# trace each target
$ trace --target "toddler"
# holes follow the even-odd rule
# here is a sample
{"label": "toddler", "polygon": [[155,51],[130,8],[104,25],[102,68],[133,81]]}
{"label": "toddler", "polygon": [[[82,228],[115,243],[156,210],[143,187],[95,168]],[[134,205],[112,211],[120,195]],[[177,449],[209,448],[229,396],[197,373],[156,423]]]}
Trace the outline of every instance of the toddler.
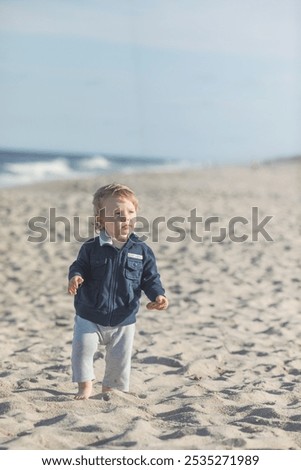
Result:
{"label": "toddler", "polygon": [[75,296],[74,303],[76,312],[72,348],[72,380],[78,383],[78,392],[75,399],[88,399],[92,392],[92,382],[94,378],[93,360],[99,344],[104,345],[106,350],[105,359],[105,370],[102,386],[104,396],[114,388],[125,392],[129,391],[129,384],[131,364],[131,356],[135,329],[136,315],[139,309],[141,290],[149,297],[148,309],[162,310],[168,308],[168,301],[157,270],[155,257],[152,250],[134,234],[134,228],[138,205],[137,199],[132,189],[120,184],[109,184],[98,189],[94,195],[93,201],[95,221],[95,229],[100,235],[83,243],[77,258],[69,268],[69,276],[68,293]]}

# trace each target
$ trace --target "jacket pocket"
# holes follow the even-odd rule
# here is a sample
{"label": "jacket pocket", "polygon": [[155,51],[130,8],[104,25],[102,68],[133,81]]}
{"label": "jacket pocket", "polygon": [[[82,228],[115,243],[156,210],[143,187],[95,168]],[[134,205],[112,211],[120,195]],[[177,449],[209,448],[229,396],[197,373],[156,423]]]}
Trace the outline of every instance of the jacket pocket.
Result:
{"label": "jacket pocket", "polygon": [[135,281],[140,281],[142,275],[143,265],[142,261],[130,259],[127,259],[125,270],[125,274],[126,278]]}

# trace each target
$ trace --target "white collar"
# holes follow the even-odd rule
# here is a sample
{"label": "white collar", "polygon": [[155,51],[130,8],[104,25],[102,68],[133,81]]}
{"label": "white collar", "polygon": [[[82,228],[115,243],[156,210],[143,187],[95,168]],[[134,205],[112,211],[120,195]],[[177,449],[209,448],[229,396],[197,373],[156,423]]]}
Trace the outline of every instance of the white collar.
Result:
{"label": "white collar", "polygon": [[113,245],[113,241],[111,237],[109,236],[105,230],[102,230],[99,234],[99,238],[100,246],[102,246],[106,244]]}
{"label": "white collar", "polygon": [[127,241],[123,242],[119,242],[118,240],[111,239],[113,238],[109,236],[105,230],[102,230],[99,235],[99,238],[100,246],[102,246],[106,244],[111,245],[118,249],[120,249],[125,245]]}

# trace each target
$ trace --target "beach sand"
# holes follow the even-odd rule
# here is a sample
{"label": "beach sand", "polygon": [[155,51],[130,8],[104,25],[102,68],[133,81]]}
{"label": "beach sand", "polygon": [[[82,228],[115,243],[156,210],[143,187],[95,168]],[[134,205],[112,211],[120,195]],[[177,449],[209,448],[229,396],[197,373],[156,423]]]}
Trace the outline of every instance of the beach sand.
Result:
{"label": "beach sand", "polygon": [[[1,263],[0,440],[0,449],[301,449],[301,260],[300,239],[301,165],[297,162],[250,167],[227,167],[125,175],[108,175],[92,179],[50,183],[1,190]],[[127,184],[135,190],[140,202],[140,215],[149,220],[153,232],[147,241],[154,251],[170,304],[168,311],[151,312],[146,309],[147,298],[142,297],[133,352],[131,390],[128,394],[117,393],[107,402],[101,396],[104,351],[100,348],[95,363],[96,379],[92,397],[85,401],[75,401],[76,384],[71,383],[70,357],[74,314],[73,298],[66,294],[68,268],[81,246],[76,227],[79,220],[81,238],[89,236],[88,218],[92,213],[92,195],[98,187],[112,180]],[[259,224],[266,216],[272,217],[256,236],[256,216]],[[236,239],[244,234],[248,237],[244,242]],[[193,223],[193,215],[204,218]],[[52,229],[48,228],[51,207]],[[217,242],[220,233],[225,240]]]}

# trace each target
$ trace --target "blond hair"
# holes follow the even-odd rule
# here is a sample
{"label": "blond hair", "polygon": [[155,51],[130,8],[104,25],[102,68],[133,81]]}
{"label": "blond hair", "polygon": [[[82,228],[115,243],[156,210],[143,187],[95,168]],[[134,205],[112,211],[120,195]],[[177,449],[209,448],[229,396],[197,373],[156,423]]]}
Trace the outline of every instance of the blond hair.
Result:
{"label": "blond hair", "polygon": [[100,212],[104,209],[105,205],[105,201],[110,197],[116,197],[129,199],[133,204],[136,210],[138,209],[138,201],[136,196],[133,190],[126,186],[121,184],[116,183],[112,183],[101,187],[94,193],[93,200],[92,204],[94,209],[94,221],[95,231],[97,232],[101,231],[104,227],[104,223],[101,219]]}

